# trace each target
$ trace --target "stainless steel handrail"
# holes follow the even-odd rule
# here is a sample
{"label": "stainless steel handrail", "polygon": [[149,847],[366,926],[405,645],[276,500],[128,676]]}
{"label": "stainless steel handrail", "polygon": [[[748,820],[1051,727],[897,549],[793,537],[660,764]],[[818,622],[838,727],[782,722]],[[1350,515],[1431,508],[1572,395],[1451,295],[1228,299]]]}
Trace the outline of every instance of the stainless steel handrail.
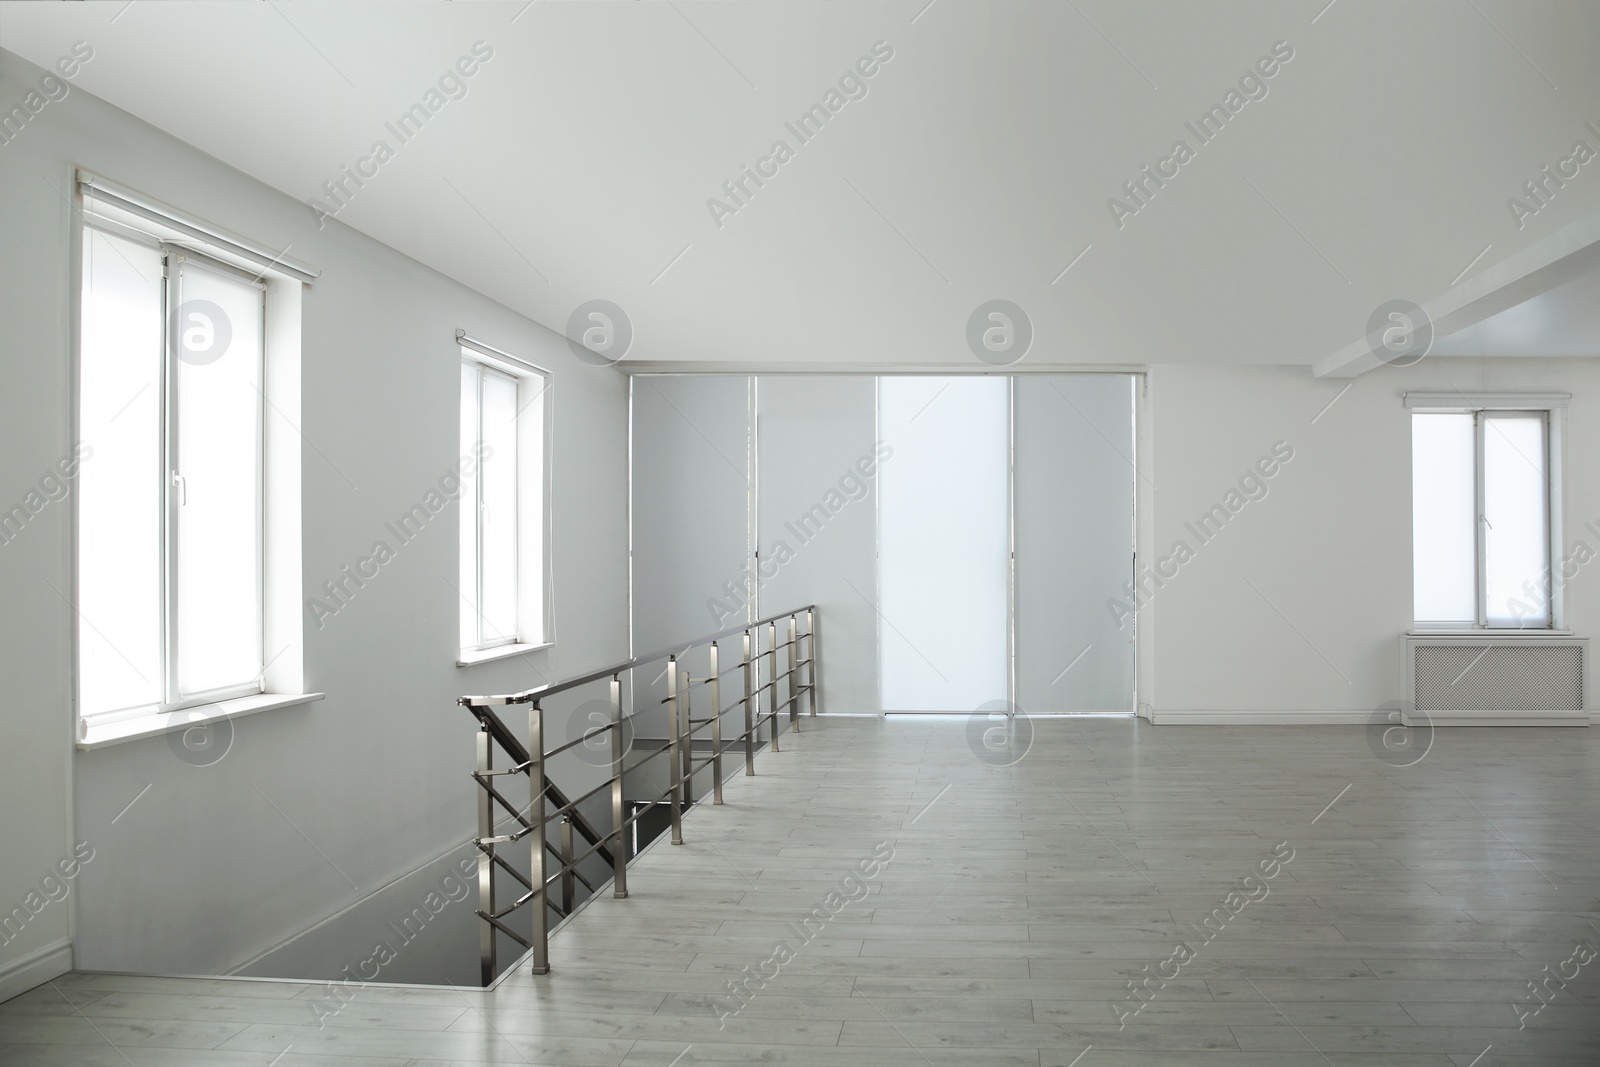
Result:
{"label": "stainless steel handrail", "polygon": [[[614,896],[627,898],[627,856],[624,833],[644,815],[645,807],[624,818],[624,776],[666,752],[670,785],[656,797],[630,799],[670,803],[672,845],[682,844],[681,810],[693,804],[694,774],[712,768],[714,805],[723,803],[723,716],[742,708],[745,728],[732,739],[743,742],[746,776],[755,774],[754,754],[763,722],[770,726],[769,746],[778,752],[780,710],[787,708],[791,731],[799,731],[802,693],[811,716],[817,715],[817,609],[808,605],[574,678],[512,694],[463,696],[456,701],[478,718],[477,767],[472,776],[478,785],[478,868],[481,982],[486,987],[497,978],[497,931],[531,951],[533,974],[548,974],[549,909],[568,917],[576,907],[576,881],[595,893],[601,888],[578,870],[578,864],[596,855],[611,864]],[[623,737],[622,674],[664,659],[669,727],[664,747],[629,765]],[[611,722],[585,731],[584,736],[551,749],[544,748],[543,701],[557,694],[609,679]],[[547,760],[603,733],[611,735],[611,774],[598,786],[571,800],[547,777]],[[580,812],[579,805],[610,787],[613,824],[610,833],[600,833]],[[530,802],[524,813],[494,785],[495,778],[527,774]],[[708,648],[709,676],[694,680],[683,668],[679,658],[700,647]],[[509,874],[523,892],[506,907],[496,910],[496,868]],[[498,850],[529,838],[529,875],[525,878]],[[492,708],[528,705],[527,741]],[[719,694],[723,677],[742,674],[742,696],[724,707]],[[720,643],[737,635],[739,661],[727,670],[719,670]],[[531,908],[531,939],[524,937],[503,920],[525,907]],[[697,762],[692,751],[697,732],[709,729],[712,754]],[[710,713],[697,719],[692,707],[696,686],[709,690]],[[495,832],[501,810],[515,821],[516,829],[503,835]],[[494,768],[496,748],[512,761],[507,768]],[[559,844],[549,841],[548,826],[558,821]],[[573,833],[580,833],[589,847],[578,854]],[[547,872],[547,852],[557,857],[554,873]],[[779,672],[778,652],[787,649],[785,669]],[[786,622],[785,640],[778,640],[778,623]],[[786,680],[787,696],[780,700],[780,682]],[[559,903],[549,897],[553,887],[560,892]]]}
{"label": "stainless steel handrail", "polygon": [[[546,684],[514,694],[493,696],[464,696],[458,699],[457,704],[480,706],[497,706],[526,703],[598,681],[617,673],[645,664],[680,656],[693,649],[743,633],[747,630],[775,623],[802,613],[811,613],[814,620],[815,604],[803,607],[764,618],[743,626],[736,626],[711,635],[698,638],[683,646],[670,648],[635,658],[612,667],[604,668],[563,682]],[[811,636],[808,632],[799,636],[808,640]],[[786,642],[779,648],[788,647]]]}

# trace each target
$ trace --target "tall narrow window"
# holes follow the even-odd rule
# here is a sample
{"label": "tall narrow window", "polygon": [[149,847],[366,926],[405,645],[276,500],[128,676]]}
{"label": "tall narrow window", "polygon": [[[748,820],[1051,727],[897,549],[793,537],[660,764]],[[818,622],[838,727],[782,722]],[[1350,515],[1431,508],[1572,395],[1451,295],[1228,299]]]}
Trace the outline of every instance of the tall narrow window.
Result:
{"label": "tall narrow window", "polygon": [[1553,624],[1550,554],[1551,503],[1550,416],[1546,411],[1481,410],[1460,412],[1418,411],[1413,416],[1414,611],[1418,625],[1500,628],[1550,628]]}
{"label": "tall narrow window", "polygon": [[83,472],[79,538],[80,714],[176,709],[262,691],[262,442],[264,286],[240,270],[174,246],[144,243],[92,227],[85,230],[80,397],[80,434],[95,456]]}
{"label": "tall narrow window", "polygon": [[546,379],[543,374],[484,359],[464,348],[461,369],[460,441],[463,473],[460,519],[460,648],[468,654],[510,645],[540,645],[546,643],[544,539],[544,416]]}

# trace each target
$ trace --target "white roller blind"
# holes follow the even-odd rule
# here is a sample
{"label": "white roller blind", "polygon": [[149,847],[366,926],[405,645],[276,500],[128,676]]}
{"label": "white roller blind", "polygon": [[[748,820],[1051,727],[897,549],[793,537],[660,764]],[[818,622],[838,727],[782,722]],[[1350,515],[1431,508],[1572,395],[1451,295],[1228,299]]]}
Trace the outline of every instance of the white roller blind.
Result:
{"label": "white roller blind", "polygon": [[750,511],[754,489],[749,476],[751,433],[748,378],[743,376],[638,376],[633,379],[632,521],[634,650],[643,655],[745,622],[748,592],[744,587],[751,554]]}
{"label": "white roller blind", "polygon": [[1024,712],[1133,712],[1134,627],[1129,620],[1120,628],[1106,604],[1127,598],[1122,586],[1132,577],[1134,494],[1133,378],[1127,375],[1018,375],[1015,380],[1016,702]]}
{"label": "white roller blind", "polygon": [[763,561],[758,574],[761,613],[766,615],[811,603],[819,605],[819,646],[826,649],[819,674],[822,709],[835,713],[866,713],[879,711],[876,596],[876,514],[878,479],[895,458],[883,458],[877,442],[876,379],[868,375],[828,376],[773,375],[757,379],[759,483],[757,534]]}

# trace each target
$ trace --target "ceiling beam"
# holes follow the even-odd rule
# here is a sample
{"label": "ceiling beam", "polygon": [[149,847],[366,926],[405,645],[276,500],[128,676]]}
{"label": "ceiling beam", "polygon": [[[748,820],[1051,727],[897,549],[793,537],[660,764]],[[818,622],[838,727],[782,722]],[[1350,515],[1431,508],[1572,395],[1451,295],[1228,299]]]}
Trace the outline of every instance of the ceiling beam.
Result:
{"label": "ceiling beam", "polygon": [[[1442,293],[1421,307],[1432,323],[1434,340],[1441,339],[1555,288],[1587,272],[1600,268],[1600,211],[1570,223],[1562,229]],[[1383,365],[1365,335],[1312,364],[1314,378],[1351,378]]]}

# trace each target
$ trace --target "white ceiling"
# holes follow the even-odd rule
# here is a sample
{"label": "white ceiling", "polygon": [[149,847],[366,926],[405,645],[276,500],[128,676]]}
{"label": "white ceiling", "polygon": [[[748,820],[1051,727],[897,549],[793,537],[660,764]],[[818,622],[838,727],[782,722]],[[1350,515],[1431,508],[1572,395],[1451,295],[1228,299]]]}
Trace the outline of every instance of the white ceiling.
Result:
{"label": "white ceiling", "polygon": [[[81,37],[97,49],[77,84],[303,201],[382,138],[398,149],[338,218],[559,331],[579,302],[605,297],[632,317],[635,360],[972,364],[965,323],[979,302],[1007,298],[1027,311],[1037,332],[1028,361],[1106,364],[1197,362],[1309,364],[1360,337],[1375,306],[1399,297],[1422,303],[1600,208],[1600,160],[1590,165],[1519,231],[1505,203],[1528,180],[1600,125],[1600,3],[1374,3],[1286,0],[814,3],[201,3],[109,2],[0,4],[0,45],[45,66]],[[1285,39],[1294,59],[1136,215],[1115,226],[1106,201],[1145,164],[1153,164],[1253,63]],[[494,58],[405,146],[384,129],[480,39]],[[882,39],[895,55],[809,145],[784,129]],[[795,157],[719,229],[705,201],[783,138]],[[1543,343],[1594,355],[1592,313],[1586,340],[1536,333]]]}

